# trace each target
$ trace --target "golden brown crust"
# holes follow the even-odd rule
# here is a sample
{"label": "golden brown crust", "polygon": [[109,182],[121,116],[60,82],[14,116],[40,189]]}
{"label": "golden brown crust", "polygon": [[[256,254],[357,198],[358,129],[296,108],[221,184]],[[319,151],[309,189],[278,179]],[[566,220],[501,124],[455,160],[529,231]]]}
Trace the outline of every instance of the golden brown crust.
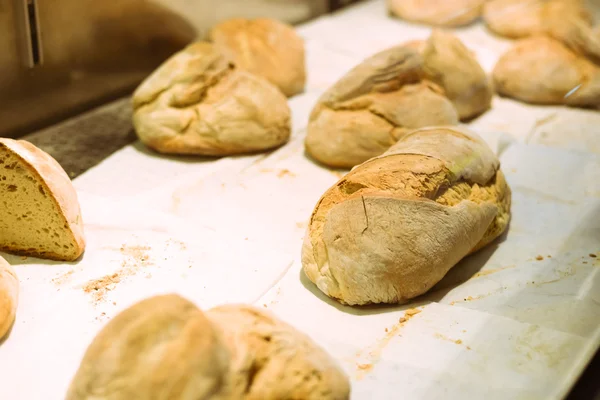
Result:
{"label": "golden brown crust", "polygon": [[307,152],[314,158],[324,164],[335,167],[351,167],[380,154],[396,142],[398,138],[411,130],[425,126],[458,124],[458,116],[455,108],[438,85],[424,79],[424,62],[422,56],[414,49],[404,46],[397,46],[376,54],[365,60],[354,68],[323,94],[311,112],[305,144]]}
{"label": "golden brown crust", "polygon": [[570,23],[574,20],[578,20],[590,26],[593,18],[582,0],[489,0],[483,7],[483,18],[488,28],[496,34],[512,38],[521,38],[543,34],[547,34],[555,28]]}
{"label": "golden brown crust", "polygon": [[268,313],[246,305],[231,305],[214,308],[205,314],[190,302],[176,295],[155,296],[139,302],[118,315],[103,328],[90,345],[69,389],[67,400],[101,399],[106,400],[154,399],[159,400],[237,400],[302,399],[345,400],[349,398],[349,384],[346,377],[324,351],[307,337]]}
{"label": "golden brown crust", "polygon": [[519,40],[513,47],[500,58],[493,71],[494,84],[499,94],[535,104],[561,104],[577,106],[600,106],[600,67],[574,52],[558,40],[543,35]]}
{"label": "golden brown crust", "polygon": [[424,68],[426,77],[444,89],[445,96],[451,101],[456,109],[461,120],[469,120],[483,113],[491,107],[493,92],[491,82],[473,54],[455,35],[436,28],[422,48],[421,53],[424,59]]}
{"label": "golden brown crust", "polygon": [[70,249],[53,252],[52,251],[40,252],[35,249],[26,249],[19,246],[6,243],[0,243],[0,250],[20,255],[37,257],[60,261],[75,261],[82,255],[85,249],[85,240],[82,215],[76,192],[69,177],[57,161],[48,154],[25,140],[14,140],[6,138],[0,138],[0,149],[4,149],[17,158],[28,169],[30,173],[37,177],[37,181],[57,209],[59,216],[63,222],[64,232],[70,237],[72,245]]}
{"label": "golden brown crust", "polygon": [[17,308],[19,293],[19,281],[12,267],[0,256],[0,342],[6,336],[14,322]]}
{"label": "golden brown crust", "polygon": [[355,168],[322,196],[312,215],[303,247],[302,258],[305,273],[326,294],[348,304],[389,303],[403,302],[428,290],[438,281],[463,257],[491,242],[505,230],[510,217],[510,190],[500,170],[498,161],[486,144],[475,135],[463,129],[444,127],[417,130],[404,136],[387,152],[366,162]]}
{"label": "golden brown crust", "polygon": [[388,9],[395,15],[409,21],[444,27],[456,27],[470,24],[480,17],[482,11],[482,7],[486,0],[388,0]]}
{"label": "golden brown crust", "polygon": [[280,320],[270,313],[248,305],[225,305],[208,310],[207,315],[224,333],[226,343],[230,346],[230,352],[233,356],[231,375],[235,377],[233,386],[243,390],[232,394],[232,399],[261,400],[294,399],[311,400],[344,400],[349,398],[350,388],[347,377],[323,350],[308,337]]}
{"label": "golden brown crust", "polygon": [[304,89],[306,79],[304,43],[302,39],[291,26],[277,20],[266,18],[250,20],[242,18],[236,18],[222,22],[211,29],[209,36],[210,40],[218,47],[240,68],[266,79],[277,87],[288,97],[301,93]]}
{"label": "golden brown crust", "polygon": [[144,300],[121,312],[104,327],[91,343],[71,384],[66,399],[71,400],[95,399],[112,400],[139,399],[174,400],[218,399],[219,394],[226,390],[225,375],[229,367],[227,349],[222,343],[220,333],[214,330],[202,312],[192,303],[176,295],[165,295]]}
{"label": "golden brown crust", "polygon": [[133,95],[134,114],[133,119],[134,126],[141,141],[158,152],[172,154],[192,154],[218,156],[257,152],[280,146],[288,140],[291,132],[290,111],[285,96],[274,86],[262,78],[236,68],[213,44],[198,41],[172,56],[141,84]]}

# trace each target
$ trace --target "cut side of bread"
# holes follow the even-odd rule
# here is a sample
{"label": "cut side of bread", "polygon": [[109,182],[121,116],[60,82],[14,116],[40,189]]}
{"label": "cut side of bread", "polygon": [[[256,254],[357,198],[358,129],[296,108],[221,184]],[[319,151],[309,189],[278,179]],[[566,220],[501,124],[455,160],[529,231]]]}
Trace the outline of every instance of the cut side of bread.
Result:
{"label": "cut side of bread", "polygon": [[74,261],[83,253],[85,244],[81,214],[76,192],[69,178],[58,162],[49,155],[28,142],[1,138],[0,143],[0,250],[16,254],[62,261]]}
{"label": "cut side of bread", "polygon": [[17,276],[11,266],[0,256],[0,341],[6,336],[13,324],[15,319],[17,307],[19,291],[19,284]]}

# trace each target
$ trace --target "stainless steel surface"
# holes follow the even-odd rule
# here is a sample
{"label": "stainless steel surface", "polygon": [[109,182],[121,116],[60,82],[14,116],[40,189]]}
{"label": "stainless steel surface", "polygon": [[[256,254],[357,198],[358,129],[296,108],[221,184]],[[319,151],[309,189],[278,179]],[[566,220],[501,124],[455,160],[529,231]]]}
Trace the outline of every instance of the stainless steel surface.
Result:
{"label": "stainless steel surface", "polygon": [[0,136],[16,137],[56,122],[128,93],[145,77],[170,55],[198,37],[203,36],[212,25],[227,18],[268,16],[295,23],[310,19],[329,10],[327,0],[124,0],[115,1],[95,0],[57,0],[53,1],[31,0],[0,0]]}

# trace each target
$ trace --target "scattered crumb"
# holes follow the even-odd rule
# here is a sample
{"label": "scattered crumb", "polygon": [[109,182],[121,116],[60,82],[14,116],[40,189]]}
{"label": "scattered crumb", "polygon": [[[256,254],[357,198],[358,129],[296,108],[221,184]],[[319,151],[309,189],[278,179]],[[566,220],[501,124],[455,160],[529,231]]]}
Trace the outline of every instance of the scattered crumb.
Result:
{"label": "scattered crumb", "polygon": [[263,304],[263,307],[266,308],[267,308],[267,304]]}
{"label": "scattered crumb", "polygon": [[361,370],[365,371],[369,371],[373,369],[373,364],[367,363],[365,364],[357,364],[358,369]]}
{"label": "scattered crumb", "polygon": [[245,237],[247,238],[243,239],[247,241],[248,239],[248,237]]}
{"label": "scattered crumb", "polygon": [[385,332],[388,332],[388,328],[385,328]]}
{"label": "scattered crumb", "polygon": [[467,351],[468,350],[471,350],[471,347],[470,346],[466,346]]}
{"label": "scattered crumb", "polygon": [[57,285],[60,285],[64,283],[69,280],[69,279],[74,272],[74,270],[70,270],[52,279],[52,282]]}
{"label": "scattered crumb", "polygon": [[421,310],[412,308],[413,309],[407,309],[405,312],[405,316],[409,316],[410,317],[415,315],[421,313]]}
{"label": "scattered crumb", "polygon": [[467,296],[469,297],[464,298],[464,301],[470,301],[474,299],[472,296]]}
{"label": "scattered crumb", "polygon": [[[120,253],[125,256],[120,268],[111,275],[107,275],[101,278],[89,281],[83,287],[84,292],[92,295],[92,299],[95,305],[105,300],[107,293],[115,289],[116,285],[126,277],[133,276],[137,274],[140,268],[152,265],[154,265],[149,255],[150,247],[146,246],[132,246],[122,245],[119,249]],[[150,273],[148,273],[145,278],[149,278]]]}
{"label": "scattered crumb", "polygon": [[296,222],[296,227],[299,228],[305,228],[306,226],[306,222]]}
{"label": "scattered crumb", "polygon": [[437,332],[434,336],[437,338],[455,343],[455,344],[459,345],[463,344],[463,341],[460,339],[452,339],[442,334],[438,333]]}
{"label": "scattered crumb", "polygon": [[584,264],[588,264],[588,262],[586,261],[581,262]]}
{"label": "scattered crumb", "polygon": [[102,278],[90,281],[83,287],[84,292],[92,294],[94,301],[97,302],[104,300],[106,294],[115,288],[116,284],[120,282],[121,280],[119,273],[114,273],[114,274],[106,276]]}
{"label": "scattered crumb", "polygon": [[539,261],[543,260],[545,258],[541,255],[537,255],[535,259]]}
{"label": "scattered crumb", "polygon": [[115,306],[116,306],[116,302],[114,301],[111,303]]}
{"label": "scattered crumb", "polygon": [[591,253],[590,252],[589,257],[595,258],[598,256],[595,254]]}
{"label": "scattered crumb", "polygon": [[482,271],[480,271],[473,275],[471,279],[475,279],[484,276],[490,275],[503,270],[507,269],[511,269],[516,267],[516,265],[509,265],[509,266],[498,268],[493,269],[489,269]]}
{"label": "scattered crumb", "polygon": [[552,256],[551,255],[547,255],[547,258],[552,258]]}
{"label": "scattered crumb", "polygon": [[408,319],[404,317],[402,317],[399,319],[399,323],[403,323],[407,321]]}
{"label": "scattered crumb", "polygon": [[462,330],[463,333],[466,333],[466,330]]}
{"label": "scattered crumb", "polygon": [[281,178],[285,176],[295,177],[296,175],[287,169],[281,169],[277,174],[278,177]]}

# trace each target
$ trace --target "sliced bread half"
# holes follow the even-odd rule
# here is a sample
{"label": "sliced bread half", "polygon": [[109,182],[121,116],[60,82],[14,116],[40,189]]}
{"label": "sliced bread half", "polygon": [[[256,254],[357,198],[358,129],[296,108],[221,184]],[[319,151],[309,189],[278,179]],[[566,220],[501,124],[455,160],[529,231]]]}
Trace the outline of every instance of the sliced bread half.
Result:
{"label": "sliced bread half", "polygon": [[26,141],[0,138],[0,250],[17,254],[64,261],[74,261],[84,252],[85,242],[80,208],[76,192],[69,177],[56,160],[48,154]]}

